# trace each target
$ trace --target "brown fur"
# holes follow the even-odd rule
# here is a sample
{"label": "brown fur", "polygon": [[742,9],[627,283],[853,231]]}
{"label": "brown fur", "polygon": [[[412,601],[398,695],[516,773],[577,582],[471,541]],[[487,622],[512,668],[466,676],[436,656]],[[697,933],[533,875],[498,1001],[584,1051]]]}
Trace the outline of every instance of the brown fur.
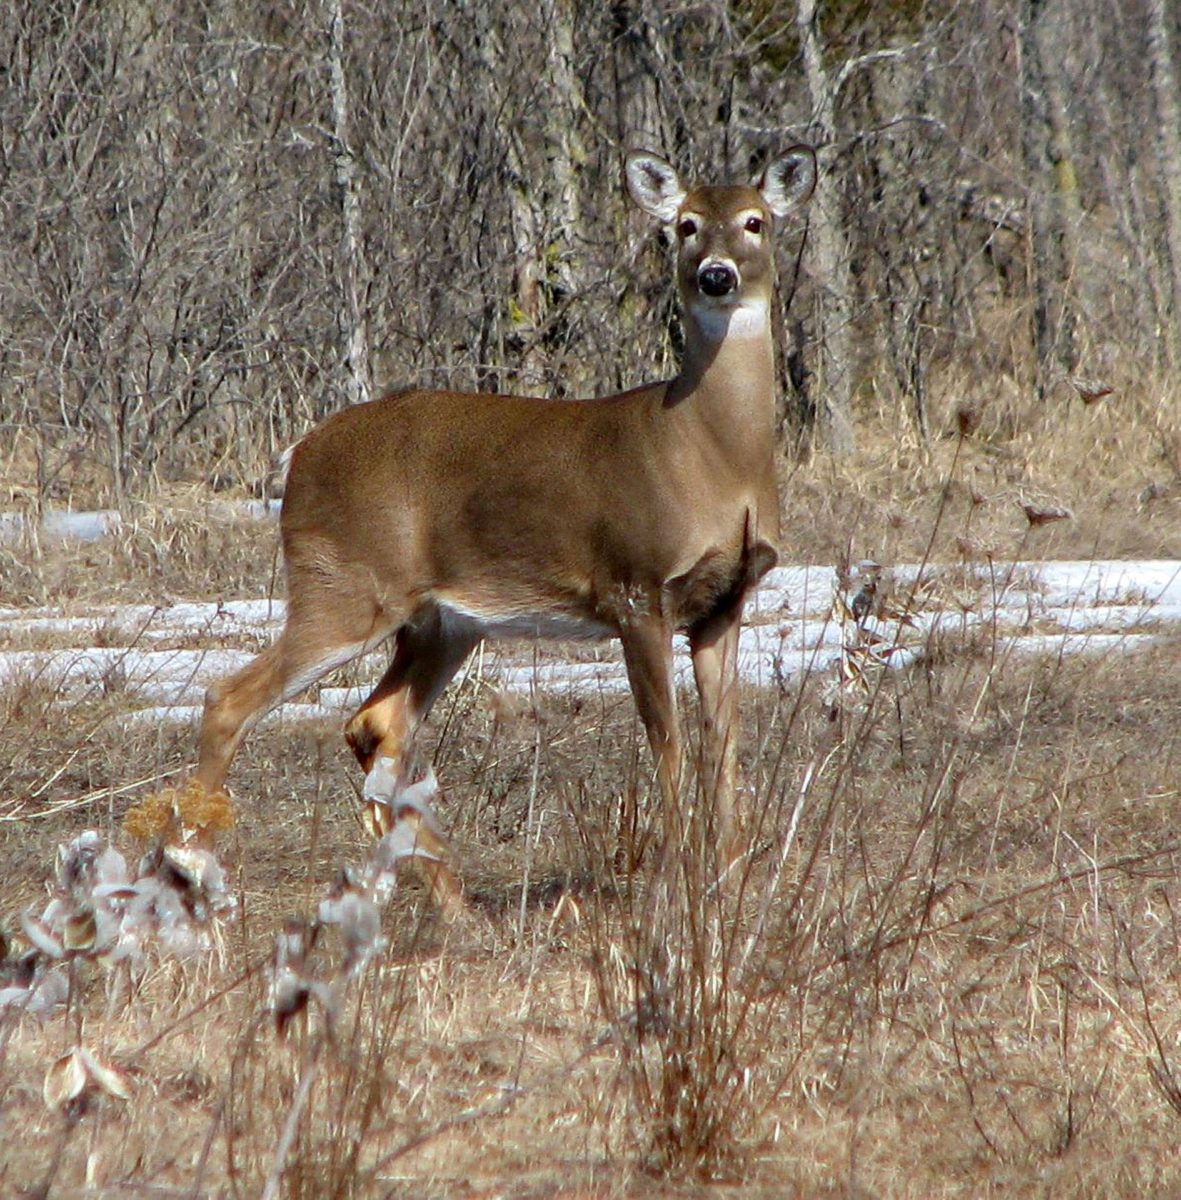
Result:
{"label": "brown fur", "polygon": [[[406,391],[338,413],[307,435],[292,454],[281,521],[288,594],[287,624],[274,646],[207,694],[196,780],[208,789],[220,788],[241,735],[259,716],[337,665],[392,635],[396,651],[384,678],[347,725],[346,735],[366,771],[382,755],[402,763],[409,740],[440,692],[481,637],[521,633],[620,637],[636,701],[656,758],[667,834],[675,836],[681,753],[672,678],[671,634],[688,634],[703,712],[707,754],[723,836],[728,834],[733,791],[737,637],[745,593],[774,562],[779,523],[774,462],[773,354],[768,317],[773,279],[772,222],[810,194],[815,167],[811,151],[798,147],[769,166],[761,187],[682,187],[667,163],[643,153],[629,158],[629,185],[638,204],[678,227],[678,283],[685,315],[686,347],[681,374],[672,381],[584,402],[429,391]],[[725,296],[707,296],[701,281],[708,265],[735,278]]]}

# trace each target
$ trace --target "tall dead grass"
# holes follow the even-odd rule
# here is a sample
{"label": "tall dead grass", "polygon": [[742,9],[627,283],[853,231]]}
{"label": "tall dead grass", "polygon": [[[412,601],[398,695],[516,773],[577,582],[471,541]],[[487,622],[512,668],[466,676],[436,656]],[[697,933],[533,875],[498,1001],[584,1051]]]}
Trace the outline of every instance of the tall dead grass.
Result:
{"label": "tall dead grass", "polygon": [[[643,1195],[686,1176],[758,1196],[855,1190],[897,1196],[1062,1190],[1081,1195],[1140,1195],[1176,1187],[1175,1128],[1181,1033],[1176,1021],[1178,735],[1173,690],[1181,644],[1166,640],[1138,658],[1006,659],[973,642],[833,694],[819,678],[761,691],[749,705],[746,822],[755,852],[721,888],[706,805],[689,806],[681,848],[664,869],[616,870],[619,801],[647,784],[638,729],[623,697],[559,697],[504,718],[468,683],[434,729],[445,809],[477,913],[468,929],[441,928],[418,890],[404,886],[383,916],[390,949],[369,964],[332,1020],[313,1003],[278,1036],[267,985],[272,939],[292,912],[310,916],[335,869],[365,857],[365,844],[348,811],[347,764],[296,731],[261,734],[248,748],[235,785],[245,807],[232,847],[244,912],[211,960],[156,963],[118,1006],[102,971],[81,978],[72,1008],[46,1022],[3,1017],[4,1124],[22,1134],[0,1171],[4,1187],[117,1195],[149,1183],[166,1194],[295,1195]],[[0,825],[6,877],[48,875],[54,838],[96,822],[116,838],[122,802],[55,811],[73,784],[46,789],[43,820]],[[79,1043],[131,1079],[130,1100],[98,1095],[63,1124],[38,1094],[47,1063]],[[26,742],[26,779],[47,775],[59,752],[40,707],[31,722],[5,724],[6,746]],[[100,722],[84,751],[93,772],[121,773],[127,748]]]}

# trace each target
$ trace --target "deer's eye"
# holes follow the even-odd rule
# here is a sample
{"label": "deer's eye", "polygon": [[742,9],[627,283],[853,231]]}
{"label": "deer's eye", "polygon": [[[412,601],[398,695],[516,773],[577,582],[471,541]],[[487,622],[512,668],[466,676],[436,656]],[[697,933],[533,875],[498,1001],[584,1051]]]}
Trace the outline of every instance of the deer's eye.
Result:
{"label": "deer's eye", "polygon": [[745,220],[744,227],[746,231],[754,235],[762,234],[765,223],[763,219],[757,216],[750,216]]}
{"label": "deer's eye", "polygon": [[683,240],[688,239],[698,232],[698,227],[697,222],[690,218],[686,218],[679,222],[676,227],[676,231],[679,237]]}

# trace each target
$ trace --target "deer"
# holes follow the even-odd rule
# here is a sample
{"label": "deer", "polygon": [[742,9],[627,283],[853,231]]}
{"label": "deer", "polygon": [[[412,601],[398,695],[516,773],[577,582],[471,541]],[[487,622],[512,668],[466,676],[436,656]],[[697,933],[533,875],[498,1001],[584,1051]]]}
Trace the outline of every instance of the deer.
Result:
{"label": "deer", "polygon": [[[746,598],[778,559],[775,374],[771,317],[776,225],[807,202],[816,184],[816,158],[810,146],[796,145],[769,161],[755,185],[686,185],[664,157],[639,149],[625,158],[626,187],[637,206],[672,232],[685,345],[677,377],[604,397],[578,400],[436,390],[404,390],[336,412],[306,434],[290,451],[279,525],[288,599],[284,627],[270,648],[206,692],[193,784],[206,792],[221,792],[241,738],[261,717],[335,669],[393,639],[388,668],[343,730],[366,778],[398,779],[406,770],[413,738],[446,686],[482,639],[618,639],[631,692],[652,754],[664,826],[672,830],[682,787],[682,745],[673,672],[673,633],[687,635],[701,717],[701,768],[725,855],[740,855],[734,828],[737,759],[738,641]],[[431,845],[429,882],[436,901],[451,912],[463,907],[462,888],[447,863],[443,841],[423,827]]]}

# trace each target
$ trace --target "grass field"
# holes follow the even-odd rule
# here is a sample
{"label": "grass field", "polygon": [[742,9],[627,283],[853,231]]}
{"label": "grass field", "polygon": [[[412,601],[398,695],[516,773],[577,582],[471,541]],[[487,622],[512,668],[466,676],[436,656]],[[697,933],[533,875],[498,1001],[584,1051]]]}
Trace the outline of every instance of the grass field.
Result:
{"label": "grass field", "polygon": [[[60,969],[69,994],[42,1019],[0,1009],[0,1194],[62,1197],[436,1197],[1132,1196],[1181,1194],[1181,974],[1178,970],[1181,636],[1166,630],[1144,647],[1064,656],[1014,655],[987,633],[933,635],[906,670],[797,674],[745,695],[743,820],[754,852],[727,889],[715,889],[708,810],[687,787],[684,852],[671,866],[624,869],[636,833],[620,816],[653,800],[649,757],[628,697],[608,690],[509,696],[473,672],[440,701],[421,748],[441,780],[437,809],[468,889],[471,913],[446,925],[408,870],[381,915],[385,945],[348,973],[340,927],[323,925],[300,970],[311,1000],[278,1031],[274,1009],[275,937],[293,918],[312,928],[339,871],[371,855],[359,816],[359,779],[334,727],[278,723],[254,733],[231,775],[237,822],[218,842],[236,913],[208,923],[210,948],[183,957],[150,943],[138,968],[104,967],[82,948]],[[904,437],[845,466],[819,458],[784,478],[786,560],[977,561],[999,558],[1181,557],[1181,498],[1165,452],[1176,427],[1086,408],[1039,418],[1022,434],[909,448]],[[178,782],[195,755],[192,728],[124,721],[132,700],[119,688],[70,700],[31,673],[0,690],[0,916],[11,939],[3,986],[17,975],[22,912],[46,907],[61,843],[93,828],[134,861],[141,852],[122,820],[143,795]],[[0,545],[3,603],[75,609],[86,603],[260,597],[274,580],[273,528],[203,519],[203,495],[174,493],[131,514],[121,536],[88,547]],[[1021,503],[1070,508],[1072,519],[1032,526]]]}

